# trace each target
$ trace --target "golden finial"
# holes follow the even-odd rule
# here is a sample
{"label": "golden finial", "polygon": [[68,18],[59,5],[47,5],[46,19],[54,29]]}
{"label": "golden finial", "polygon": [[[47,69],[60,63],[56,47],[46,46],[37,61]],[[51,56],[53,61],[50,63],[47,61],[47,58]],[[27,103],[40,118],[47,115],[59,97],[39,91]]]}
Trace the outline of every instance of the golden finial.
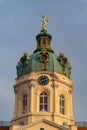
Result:
{"label": "golden finial", "polygon": [[42,16],[42,30],[46,30],[46,25],[48,22],[47,18],[44,16]]}

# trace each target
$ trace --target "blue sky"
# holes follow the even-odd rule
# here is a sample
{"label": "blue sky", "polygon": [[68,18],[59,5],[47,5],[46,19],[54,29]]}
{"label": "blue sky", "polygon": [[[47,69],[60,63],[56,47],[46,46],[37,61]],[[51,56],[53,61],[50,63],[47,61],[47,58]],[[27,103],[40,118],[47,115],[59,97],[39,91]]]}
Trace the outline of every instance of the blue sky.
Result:
{"label": "blue sky", "polygon": [[36,46],[36,35],[40,32],[42,23],[41,15],[45,15],[48,18],[49,22],[47,25],[48,34],[49,32],[52,36],[52,47],[53,47],[56,54],[58,54],[62,51],[63,51],[65,55],[71,63],[72,67],[72,73],[71,77],[73,81],[74,88],[73,95],[73,112],[75,120],[80,121],[87,121],[87,82],[87,69],[86,71],[87,65],[87,12],[87,0],[0,0],[0,120],[10,120],[13,118],[14,108],[14,94],[13,85],[15,84],[16,72],[16,65],[20,58],[23,54],[27,50],[31,55]]}

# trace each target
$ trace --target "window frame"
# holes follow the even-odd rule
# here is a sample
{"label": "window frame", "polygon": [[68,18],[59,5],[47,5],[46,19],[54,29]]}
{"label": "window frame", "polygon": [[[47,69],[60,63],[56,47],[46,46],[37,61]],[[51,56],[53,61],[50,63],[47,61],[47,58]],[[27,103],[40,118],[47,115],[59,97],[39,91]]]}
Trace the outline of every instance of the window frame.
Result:
{"label": "window frame", "polygon": [[23,103],[22,101],[23,109],[23,113],[26,113],[28,109],[28,98],[26,93],[24,96],[23,94]]}
{"label": "window frame", "polygon": [[41,92],[39,98],[39,111],[42,112],[48,112],[48,94],[45,92]]}
{"label": "window frame", "polygon": [[60,113],[64,115],[65,113],[65,98],[63,94],[61,94],[59,100],[60,112]]}

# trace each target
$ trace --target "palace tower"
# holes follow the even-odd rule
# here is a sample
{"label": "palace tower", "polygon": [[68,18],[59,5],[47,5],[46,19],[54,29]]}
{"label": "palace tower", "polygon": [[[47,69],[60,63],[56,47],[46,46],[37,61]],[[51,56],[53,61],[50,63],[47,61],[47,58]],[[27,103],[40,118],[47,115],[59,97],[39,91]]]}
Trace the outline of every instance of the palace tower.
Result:
{"label": "palace tower", "polygon": [[14,87],[15,96],[14,115],[11,128],[13,130],[21,130],[19,129],[33,130],[37,129],[38,130],[50,130],[48,129],[55,130],[76,130],[76,129],[73,117],[72,93],[73,90],[72,81],[70,77],[71,73],[71,65],[67,58],[64,54],[65,53],[61,52],[57,55],[55,54],[53,48],[52,50],[51,44],[52,36],[48,33],[46,29],[47,20],[44,16],[43,19],[43,23],[42,28],[40,32],[36,37],[37,44],[36,48],[33,52],[33,54],[29,55],[28,52],[24,52],[23,56],[20,59],[16,67],[17,69],[17,76],[16,81]]}

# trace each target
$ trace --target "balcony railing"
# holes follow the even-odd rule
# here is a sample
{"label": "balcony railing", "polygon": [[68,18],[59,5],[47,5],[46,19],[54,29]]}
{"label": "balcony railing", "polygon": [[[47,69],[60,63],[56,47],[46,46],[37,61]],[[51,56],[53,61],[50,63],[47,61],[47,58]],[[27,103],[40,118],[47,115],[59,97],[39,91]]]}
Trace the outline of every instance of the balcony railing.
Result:
{"label": "balcony railing", "polygon": [[0,121],[0,127],[7,127],[11,125],[11,121]]}

